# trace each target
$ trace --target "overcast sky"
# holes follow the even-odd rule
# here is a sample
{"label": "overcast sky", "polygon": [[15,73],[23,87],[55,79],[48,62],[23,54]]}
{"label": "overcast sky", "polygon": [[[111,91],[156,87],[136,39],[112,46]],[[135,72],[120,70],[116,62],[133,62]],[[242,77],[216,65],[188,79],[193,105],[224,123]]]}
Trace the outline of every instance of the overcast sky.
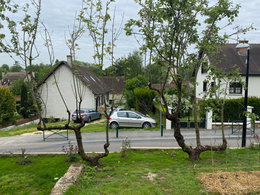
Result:
{"label": "overcast sky", "polygon": [[[55,51],[55,58],[61,60],[66,60],[66,55],[69,55],[69,50],[65,43],[65,36],[69,36],[68,28],[72,26],[75,15],[81,8],[81,0],[42,0],[42,12],[41,19],[46,25],[51,34]],[[259,39],[260,25],[260,0],[233,0],[233,3],[242,5],[241,6],[239,17],[235,20],[235,24],[246,27],[253,23],[256,30],[249,32],[245,35],[240,35],[240,38],[249,40],[249,43],[260,43]],[[134,0],[117,0],[116,3],[112,3],[110,9],[112,12],[116,5],[116,24],[119,25],[123,14],[124,14],[124,23],[126,23],[128,19],[137,17],[138,7]],[[119,58],[127,55],[135,50],[138,50],[139,46],[134,37],[126,37],[124,30],[120,36],[118,41],[116,42],[115,57]],[[93,43],[86,32],[80,40],[79,43],[80,50],[76,54],[77,60],[88,62],[94,62],[92,57],[93,55]],[[43,45],[40,34],[38,37],[38,49],[40,52],[40,57],[34,63],[48,63],[48,57],[45,49]],[[14,61],[6,55],[0,53],[0,66],[5,63],[9,65],[13,65]],[[105,67],[109,66],[111,63],[109,58],[106,58],[105,63]],[[229,33],[234,31],[231,26],[225,30]],[[230,42],[235,42],[235,40],[230,40]],[[112,25],[108,24],[108,28]],[[25,0],[19,0],[20,2]]]}

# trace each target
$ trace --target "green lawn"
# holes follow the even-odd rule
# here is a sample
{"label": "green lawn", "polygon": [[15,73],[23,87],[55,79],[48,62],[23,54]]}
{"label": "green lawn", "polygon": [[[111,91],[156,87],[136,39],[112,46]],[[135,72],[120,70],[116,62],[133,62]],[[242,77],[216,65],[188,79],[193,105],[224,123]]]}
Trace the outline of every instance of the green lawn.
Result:
{"label": "green lawn", "polygon": [[16,163],[19,157],[0,157],[0,194],[50,194],[50,193],[58,178],[62,177],[67,170],[71,163],[65,162],[66,157],[63,154],[58,156],[38,156],[30,157],[33,163],[26,165],[19,165]]}
{"label": "green lawn", "polygon": [[13,129],[5,130],[1,130],[0,128],[0,137],[12,136],[16,135],[20,135],[25,133],[29,133],[37,131],[36,124],[29,124],[31,125],[27,125],[11,128]]}
{"label": "green lawn", "polygon": [[[146,151],[128,151],[125,158],[122,158],[120,153],[111,153],[108,157],[101,159],[103,167],[99,168],[86,166],[85,171],[76,185],[71,187],[65,194],[94,194],[120,194],[127,195],[138,194],[136,195],[155,194],[178,194],[186,195],[207,194],[204,189],[198,178],[200,173],[209,172],[227,171],[231,172],[240,170],[247,171],[260,171],[260,150],[247,148],[245,149],[228,150],[223,152],[206,152],[201,155],[201,161],[194,163],[187,160],[187,155],[180,150],[172,150],[166,151],[160,150],[154,151],[150,150]],[[56,182],[66,171],[71,163],[65,162],[66,156],[62,155],[50,155],[48,156],[38,156],[30,157],[33,164],[23,165],[19,165],[16,163],[19,157],[0,157],[0,194],[49,194]]]}
{"label": "green lawn", "polygon": [[[224,152],[206,152],[201,155],[202,160],[199,162],[193,163],[187,160],[187,155],[180,150],[168,151],[129,151],[126,158],[121,158],[119,153],[110,154],[108,157],[102,160],[105,166],[102,168],[94,168],[86,167],[85,173],[81,178],[77,186],[74,186],[69,189],[66,194],[108,194],[139,195],[162,194],[191,195],[207,194],[200,182],[197,178],[200,173],[206,172],[229,171],[237,171],[241,170],[246,171],[251,171],[260,170],[260,150],[252,149],[240,149],[236,150],[228,150]],[[153,181],[148,179],[148,175],[156,174]]]}

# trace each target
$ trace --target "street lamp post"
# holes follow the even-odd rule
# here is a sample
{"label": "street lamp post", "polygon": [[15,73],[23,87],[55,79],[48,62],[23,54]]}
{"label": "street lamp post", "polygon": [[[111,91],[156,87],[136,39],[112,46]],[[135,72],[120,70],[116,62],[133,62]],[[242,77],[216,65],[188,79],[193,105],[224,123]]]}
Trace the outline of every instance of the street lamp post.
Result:
{"label": "street lamp post", "polygon": [[[250,44],[249,46],[248,41],[240,41],[238,45],[236,47],[238,51],[238,54],[242,56],[247,56],[246,67],[246,84],[245,88],[244,105],[244,111],[247,112],[248,96],[248,82],[249,70],[249,66],[250,48]],[[243,123],[242,140],[242,147],[245,147],[246,145],[246,139],[247,121],[247,117],[244,113],[243,119]]]}

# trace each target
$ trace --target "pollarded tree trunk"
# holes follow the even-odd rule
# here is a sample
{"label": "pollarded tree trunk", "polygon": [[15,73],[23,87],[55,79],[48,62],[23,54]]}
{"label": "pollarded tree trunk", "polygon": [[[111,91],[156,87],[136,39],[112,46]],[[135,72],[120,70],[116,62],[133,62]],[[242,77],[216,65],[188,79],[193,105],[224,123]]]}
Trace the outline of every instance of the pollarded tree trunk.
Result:
{"label": "pollarded tree trunk", "polygon": [[108,148],[110,144],[109,143],[107,138],[107,140],[105,144],[104,143],[104,148],[105,152],[97,155],[89,155],[85,153],[83,145],[81,132],[80,130],[83,124],[84,127],[84,123],[82,121],[82,124],[75,128],[74,130],[77,142],[78,148],[78,153],[84,161],[88,161],[89,162],[91,166],[100,166],[99,159],[103,158],[104,157],[108,156],[109,152]]}
{"label": "pollarded tree trunk", "polygon": [[[86,161],[90,163],[90,166],[100,166],[99,159],[100,159],[109,155],[109,151],[108,148],[110,144],[109,145],[108,138],[107,139],[105,145],[104,143],[104,148],[105,152],[97,155],[90,155],[85,153],[83,143],[81,131],[81,129],[84,125],[84,122],[81,122],[79,125],[75,126],[71,126],[67,125],[63,126],[55,126],[43,128],[39,125],[41,124],[38,125],[37,129],[42,131],[47,130],[62,130],[64,129],[73,130],[75,134],[78,148],[78,153],[82,159],[82,160]],[[108,132],[105,133],[108,135]]]}
{"label": "pollarded tree trunk", "polygon": [[223,141],[222,145],[216,146],[211,146],[207,145],[203,146],[200,144],[198,145],[194,148],[191,146],[186,145],[185,142],[183,135],[181,133],[180,124],[180,120],[179,116],[180,110],[181,101],[182,93],[181,95],[182,84],[181,80],[177,80],[176,85],[178,89],[178,102],[176,110],[174,114],[170,114],[168,110],[167,102],[165,100],[164,96],[162,95],[163,102],[165,103],[166,113],[166,118],[174,123],[174,136],[178,144],[182,149],[185,152],[189,155],[189,160],[194,161],[198,161],[200,158],[200,154],[205,151],[219,151],[226,150],[227,146],[227,142],[226,139],[223,139]]}
{"label": "pollarded tree trunk", "polygon": [[226,139],[223,139],[223,143],[221,145],[217,146],[211,146],[207,145],[203,146],[204,145],[199,145],[194,148],[191,146],[186,145],[185,142],[183,135],[181,134],[180,125],[180,119],[177,117],[176,117],[169,114],[165,116],[167,119],[172,121],[174,124],[174,136],[178,144],[182,149],[185,152],[189,155],[189,160],[192,161],[198,161],[200,158],[200,154],[205,151],[222,151],[226,150],[227,146],[227,142]]}

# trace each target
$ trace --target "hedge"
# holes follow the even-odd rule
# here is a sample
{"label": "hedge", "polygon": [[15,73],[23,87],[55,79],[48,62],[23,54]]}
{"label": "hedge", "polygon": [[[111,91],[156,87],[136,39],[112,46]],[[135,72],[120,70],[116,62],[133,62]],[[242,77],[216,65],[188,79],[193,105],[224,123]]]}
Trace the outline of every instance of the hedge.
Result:
{"label": "hedge", "polygon": [[[244,99],[245,98],[241,98],[237,99],[232,99],[226,100],[226,102],[224,106],[224,120],[225,122],[232,121],[242,121],[243,119]],[[213,120],[216,121],[220,121],[220,106],[218,106],[215,99],[211,99],[207,100],[204,100],[200,101],[200,115],[205,118],[206,108],[209,107],[213,108]],[[249,97],[248,100],[248,106],[252,106],[253,108],[253,113],[258,114],[256,115],[260,116],[260,98],[254,97]]]}

